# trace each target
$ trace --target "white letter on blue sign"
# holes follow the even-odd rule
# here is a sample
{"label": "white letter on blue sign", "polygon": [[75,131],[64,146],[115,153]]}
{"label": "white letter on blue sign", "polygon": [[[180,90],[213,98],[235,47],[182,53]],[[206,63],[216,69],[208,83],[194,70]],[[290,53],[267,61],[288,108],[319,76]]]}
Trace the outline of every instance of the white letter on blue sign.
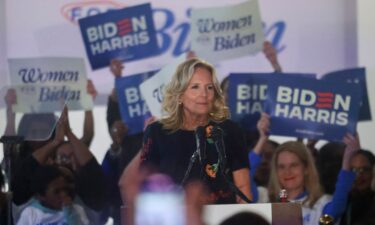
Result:
{"label": "white letter on blue sign", "polygon": [[137,88],[133,87],[125,89],[125,92],[126,102],[129,104],[135,103],[139,101],[140,99],[139,97]]}
{"label": "white letter on blue sign", "polygon": [[245,100],[250,99],[250,88],[249,86],[244,84],[241,84],[237,86],[237,99],[240,100]]}
{"label": "white letter on blue sign", "polygon": [[283,86],[279,86],[278,88],[277,95],[277,100],[275,101],[283,103],[287,103],[291,102],[292,89],[288,87]]}

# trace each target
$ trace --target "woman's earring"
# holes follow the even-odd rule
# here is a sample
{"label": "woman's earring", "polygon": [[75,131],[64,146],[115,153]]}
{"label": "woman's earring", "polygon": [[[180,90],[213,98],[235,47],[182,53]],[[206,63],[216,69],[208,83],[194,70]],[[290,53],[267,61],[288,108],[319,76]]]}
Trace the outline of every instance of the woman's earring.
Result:
{"label": "woman's earring", "polygon": [[180,101],[178,101],[178,105],[182,105],[182,102]]}

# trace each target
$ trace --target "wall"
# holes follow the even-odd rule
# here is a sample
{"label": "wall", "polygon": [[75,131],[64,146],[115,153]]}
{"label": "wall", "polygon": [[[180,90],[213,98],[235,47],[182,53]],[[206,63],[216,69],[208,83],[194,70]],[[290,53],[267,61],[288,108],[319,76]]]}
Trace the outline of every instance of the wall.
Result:
{"label": "wall", "polygon": [[358,48],[358,65],[366,67],[367,73],[367,86],[370,98],[370,104],[372,113],[373,121],[369,122],[360,123],[358,127],[359,132],[361,140],[362,146],[374,152],[375,154],[375,140],[374,136],[375,130],[375,59],[375,22],[375,16],[373,13],[375,9],[375,1],[371,0],[362,0],[357,2],[357,26]]}

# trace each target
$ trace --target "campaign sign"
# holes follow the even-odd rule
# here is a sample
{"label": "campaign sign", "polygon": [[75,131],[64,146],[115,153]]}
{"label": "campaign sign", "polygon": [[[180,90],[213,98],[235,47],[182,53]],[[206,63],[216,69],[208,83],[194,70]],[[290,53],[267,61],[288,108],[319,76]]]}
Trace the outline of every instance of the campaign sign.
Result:
{"label": "campaign sign", "polygon": [[175,72],[178,65],[186,60],[187,55],[186,53],[181,55],[177,58],[172,61],[171,63],[164,67],[151,78],[143,82],[140,86],[140,90],[151,112],[151,114],[157,118],[162,118],[163,114],[161,105],[163,100],[165,86],[170,82]]}
{"label": "campaign sign", "polygon": [[351,68],[353,69],[348,69],[329,73],[323,76],[322,79],[334,82],[337,81],[344,81],[349,84],[359,84],[360,86],[362,98],[361,99],[361,104],[359,112],[359,116],[358,120],[361,121],[366,121],[371,120],[371,112],[370,108],[368,95],[367,88],[366,76],[366,72],[365,68]]}
{"label": "campaign sign", "polygon": [[268,86],[267,82],[271,74],[242,73],[233,73],[228,76],[227,80],[228,84],[227,92],[228,98],[228,105],[230,109],[231,115],[231,119],[237,122],[245,129],[249,131],[256,130],[256,124],[260,117],[260,113],[264,111],[263,106],[266,99],[267,95],[266,91]]}
{"label": "campaign sign", "polygon": [[87,77],[84,64],[84,60],[81,58],[55,57],[43,57],[41,58],[25,58],[9,59],[10,77],[12,87],[16,90],[17,100],[17,104],[13,106],[13,110],[17,112],[30,113],[40,113],[60,111],[65,102],[70,110],[91,110],[93,107],[93,99],[87,92]]}
{"label": "campaign sign", "polygon": [[87,55],[89,59],[92,69],[98,69],[109,65],[111,59],[115,58],[127,62],[141,59],[155,55],[159,52],[158,47],[151,9],[151,5],[149,3],[130,7],[119,10],[111,10],[106,13],[88,17],[79,20],[79,24]]}
{"label": "campaign sign", "polygon": [[256,130],[256,124],[260,117],[261,112],[265,111],[264,108],[264,104],[267,97],[268,80],[273,79],[274,76],[289,76],[304,77],[312,79],[315,79],[315,74],[284,73],[233,73],[228,76],[227,81],[228,83],[228,102],[227,102],[230,109],[231,115],[232,120],[238,122],[243,129],[250,131]]}
{"label": "campaign sign", "polygon": [[149,109],[140,92],[139,85],[145,80],[149,78],[154,75],[158,71],[153,71],[144,73],[130,76],[116,78],[115,83],[118,99],[119,97],[119,103],[122,120],[125,122],[128,128],[128,134],[130,135],[139,133],[143,131],[145,118],[146,119],[151,116]]}
{"label": "campaign sign", "polygon": [[278,135],[314,139],[323,139],[333,141],[341,141],[347,132],[355,134],[361,96],[359,85],[356,89],[344,82],[330,82],[293,76],[291,77],[284,76],[280,77],[275,77],[269,81],[266,112],[271,115],[271,134]]}
{"label": "campaign sign", "polygon": [[217,62],[221,60],[230,59],[240,57],[258,52],[262,50],[264,39],[261,17],[257,0],[250,0],[243,3],[231,6],[219,7],[200,9],[193,8],[191,11],[191,48],[198,56],[212,62]]}

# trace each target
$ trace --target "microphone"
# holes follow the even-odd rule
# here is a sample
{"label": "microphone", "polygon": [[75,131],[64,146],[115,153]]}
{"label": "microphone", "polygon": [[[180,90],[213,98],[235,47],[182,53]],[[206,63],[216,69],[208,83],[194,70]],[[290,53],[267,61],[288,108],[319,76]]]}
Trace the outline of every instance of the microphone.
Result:
{"label": "microphone", "polygon": [[[183,186],[186,182],[190,174],[192,168],[196,160],[196,159],[198,155],[201,165],[204,163],[206,154],[205,153],[205,127],[199,126],[201,127],[197,127],[195,131],[196,147],[197,148],[195,152],[192,155],[190,159],[190,162],[184,176],[182,181],[181,182],[181,186]],[[200,167],[203,168],[203,166]]]}
{"label": "microphone", "polygon": [[223,168],[222,169],[222,172],[224,172],[226,165],[226,154],[225,147],[223,139],[223,135],[224,131],[218,125],[211,123],[207,126],[207,130],[210,130],[210,136],[212,139],[215,145],[216,151],[218,152],[219,162],[220,162],[219,167]]}
{"label": "microphone", "polygon": [[251,203],[251,202],[246,195],[244,195],[242,191],[229,179],[228,178],[226,172],[225,173],[227,159],[225,147],[223,137],[224,132],[222,128],[212,121],[205,127],[205,130],[206,138],[210,138],[213,142],[218,153],[218,159],[219,171],[221,171],[221,173],[224,179],[229,186],[232,191],[247,203]]}
{"label": "microphone", "polygon": [[195,131],[195,135],[197,150],[200,162],[201,162],[202,164],[205,159],[206,154],[205,153],[205,127],[202,126],[198,126]]}

